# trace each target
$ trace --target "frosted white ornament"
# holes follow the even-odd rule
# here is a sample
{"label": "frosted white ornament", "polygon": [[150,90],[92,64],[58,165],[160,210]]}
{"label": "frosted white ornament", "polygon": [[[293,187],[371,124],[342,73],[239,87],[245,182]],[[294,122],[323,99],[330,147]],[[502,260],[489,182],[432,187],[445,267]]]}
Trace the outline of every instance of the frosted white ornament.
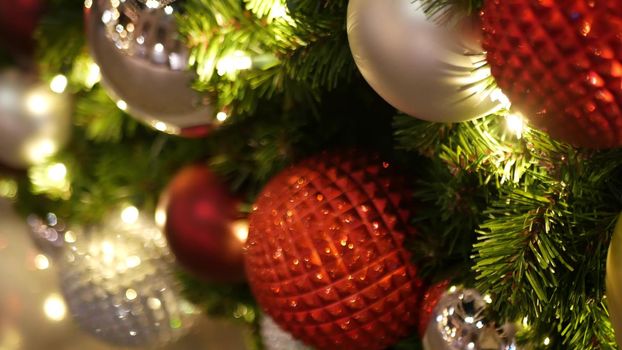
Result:
{"label": "frosted white ornament", "polygon": [[491,97],[491,87],[489,83],[490,71],[485,65],[485,57],[479,41],[480,34],[473,29],[472,20],[465,18],[441,24],[439,19],[445,13],[437,13],[433,19],[427,16],[421,0],[350,0],[348,8],[347,30],[351,50],[359,70],[373,89],[389,103],[404,113],[425,120],[437,122],[460,122],[484,116],[500,109],[500,104]]}
{"label": "frosted white ornament", "polygon": [[0,71],[0,163],[16,168],[24,168],[44,161],[62,147],[69,138],[71,127],[71,100],[67,94],[52,93],[49,86],[37,80],[34,76],[15,70]]}

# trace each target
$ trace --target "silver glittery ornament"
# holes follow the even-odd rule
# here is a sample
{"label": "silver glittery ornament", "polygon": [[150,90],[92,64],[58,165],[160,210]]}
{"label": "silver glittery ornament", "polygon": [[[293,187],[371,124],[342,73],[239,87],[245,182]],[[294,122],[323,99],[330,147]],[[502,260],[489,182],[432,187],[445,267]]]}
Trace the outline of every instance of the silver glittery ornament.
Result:
{"label": "silver glittery ornament", "polygon": [[195,74],[188,70],[188,48],[179,40],[175,17],[175,9],[170,5],[160,8],[134,0],[93,0],[90,7],[85,8],[87,35],[92,55],[100,68],[103,84],[112,98],[118,101],[118,105],[127,109],[128,113],[156,129],[168,133],[192,137],[204,136],[217,125],[214,110],[209,97],[196,92],[191,87]]}
{"label": "silver glittery ornament", "polygon": [[69,242],[62,257],[57,259],[62,291],[74,319],[79,326],[99,339],[117,346],[146,346],[159,345],[174,340],[185,333],[193,322],[195,309],[180,296],[179,288],[173,275],[173,260],[167,249],[164,236],[152,221],[139,217],[131,207],[120,215],[115,215],[101,225],[73,232],[71,237],[64,237]]}
{"label": "silver glittery ornament", "polygon": [[481,117],[498,110],[500,106],[490,88],[490,70],[485,65],[485,58],[480,42],[480,35],[469,19],[440,24],[440,20],[446,13],[442,12],[431,18],[425,13],[424,0],[350,0],[348,8],[347,30],[351,50],[357,65],[363,76],[379,95],[392,105],[403,112],[421,119],[437,122],[457,122]]}
{"label": "silver glittery ornament", "polygon": [[293,336],[283,330],[268,316],[264,316],[261,320],[261,330],[260,328],[263,344],[266,350],[311,350],[311,348],[306,346],[302,343],[293,338]]}
{"label": "silver glittery ornament", "polygon": [[42,162],[61,148],[69,138],[71,127],[71,100],[68,95],[51,91],[49,86],[37,80],[34,76],[15,70],[0,71],[0,163],[16,168],[23,168]]}
{"label": "silver glittery ornament", "polygon": [[435,309],[424,337],[424,349],[429,350],[517,350],[518,348],[515,342],[515,327],[510,324],[499,326],[486,318],[487,301],[476,290],[468,289],[453,288],[442,297]]}

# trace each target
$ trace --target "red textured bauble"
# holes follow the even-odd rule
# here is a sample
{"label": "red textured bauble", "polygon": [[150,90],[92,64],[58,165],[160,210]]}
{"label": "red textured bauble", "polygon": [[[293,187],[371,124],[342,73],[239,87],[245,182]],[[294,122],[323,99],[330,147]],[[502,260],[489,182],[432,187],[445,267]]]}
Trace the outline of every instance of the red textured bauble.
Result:
{"label": "red textured bauble", "polygon": [[412,206],[408,204],[411,192],[406,189],[403,181],[388,163],[384,163],[374,156],[350,151],[342,153],[325,153],[302,162],[282,172],[267,185],[255,203],[250,218],[250,232],[247,244],[246,266],[248,279],[259,304],[279,325],[297,338],[319,349],[384,349],[412,331],[417,324],[419,301],[423,292],[423,283],[417,276],[417,268],[410,261],[410,256],[404,245],[405,238],[416,233],[409,223]]}
{"label": "red textured bauble", "polygon": [[484,45],[493,74],[498,84],[514,105],[537,127],[546,131],[554,138],[565,141],[576,146],[596,148],[622,147],[622,5],[619,0],[549,0],[545,1],[523,0],[486,0],[482,14],[484,30]]}
{"label": "red textured bauble", "polygon": [[246,220],[242,219],[239,210],[239,201],[220,180],[217,176],[206,167],[201,165],[196,165],[184,169],[176,175],[162,196],[159,213],[165,213],[164,229],[170,248],[181,265],[205,280],[213,282],[236,282],[244,280],[244,245],[248,228]]}
{"label": "red textured bauble", "polygon": [[33,35],[38,23],[44,8],[44,0],[0,0],[0,43],[7,45],[13,49],[25,51],[32,49],[33,45]]}
{"label": "red textured bauble", "polygon": [[424,337],[424,336],[431,320],[434,311],[442,297],[444,296],[448,289],[450,284],[449,281],[443,281],[438,283],[431,286],[425,293],[422,299],[420,308],[421,312],[418,322],[418,329],[420,337]]}

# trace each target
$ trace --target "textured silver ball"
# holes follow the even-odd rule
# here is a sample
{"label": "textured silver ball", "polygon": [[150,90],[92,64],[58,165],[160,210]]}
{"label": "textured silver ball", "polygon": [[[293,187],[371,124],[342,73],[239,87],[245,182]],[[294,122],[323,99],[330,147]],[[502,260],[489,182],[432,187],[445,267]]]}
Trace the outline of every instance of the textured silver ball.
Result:
{"label": "textured silver ball", "polygon": [[181,297],[179,287],[174,278],[173,260],[167,249],[165,238],[152,221],[143,218],[135,219],[126,213],[123,220],[116,215],[100,225],[79,231],[70,231],[70,237],[65,232],[65,241],[73,242],[68,245],[58,264],[62,291],[70,311],[77,324],[87,332],[107,343],[125,347],[160,345],[172,341],[186,333],[193,322],[195,309]]}
{"label": "textured silver ball", "polygon": [[281,329],[273,320],[273,319],[266,315],[261,320],[260,332],[265,350],[311,350],[311,348],[306,346],[301,342],[294,339],[292,335]]}
{"label": "textured silver ball", "polygon": [[490,88],[490,71],[485,64],[485,57],[480,42],[480,35],[470,19],[453,20],[457,23],[438,23],[446,13],[437,13],[435,18],[428,18],[422,0],[350,0],[348,8],[347,30],[352,53],[359,70],[374,90],[389,103],[406,114],[422,119],[437,122],[460,122],[484,116],[499,110],[500,106]]}
{"label": "textured silver ball", "polygon": [[487,301],[476,290],[468,289],[453,288],[442,297],[435,309],[424,337],[424,349],[429,350],[517,350],[518,348],[515,342],[515,327],[510,324],[499,326],[486,317]]}
{"label": "textured silver ball", "polygon": [[71,127],[71,100],[69,96],[52,92],[49,87],[32,76],[16,70],[5,70],[0,73],[0,163],[16,168],[23,168],[42,162],[61,148],[69,138]]}
{"label": "textured silver ball", "polygon": [[93,0],[91,7],[85,9],[87,36],[93,58],[100,68],[102,79],[102,83],[112,98],[127,106],[128,113],[156,129],[168,133],[191,137],[204,136],[217,125],[212,101],[208,96],[197,93],[191,87],[195,74],[188,70],[188,49],[179,39],[175,17],[175,11],[172,5],[161,8],[152,8],[145,4],[136,0]]}

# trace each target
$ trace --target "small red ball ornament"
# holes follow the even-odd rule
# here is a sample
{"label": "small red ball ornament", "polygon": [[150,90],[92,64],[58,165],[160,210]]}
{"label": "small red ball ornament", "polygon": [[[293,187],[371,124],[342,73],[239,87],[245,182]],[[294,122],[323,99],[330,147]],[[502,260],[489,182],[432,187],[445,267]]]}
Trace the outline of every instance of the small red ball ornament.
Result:
{"label": "small red ball ornament", "polygon": [[548,132],[552,137],[578,146],[594,148],[622,147],[622,6],[619,0],[554,0],[544,1],[522,0],[486,0],[482,14],[485,35],[483,43],[492,72],[498,84],[514,104],[535,126]]}
{"label": "small red ball ornament", "polygon": [[254,205],[250,218],[250,232],[247,244],[246,266],[248,279],[259,304],[283,328],[299,339],[319,349],[384,349],[411,332],[418,319],[418,305],[423,292],[422,282],[417,276],[417,268],[410,261],[410,256],[404,245],[405,236],[416,234],[409,222],[412,206],[408,205],[409,195],[400,176],[395,175],[392,167],[375,157],[354,152],[320,154],[282,172],[267,185]]}
{"label": "small red ball ornament", "polygon": [[7,44],[10,48],[22,51],[30,51],[33,47],[33,36],[44,8],[44,0],[2,0],[0,3],[0,44]]}
{"label": "small red ball ornament", "polygon": [[418,328],[419,334],[422,338],[424,336],[431,320],[434,312],[438,304],[441,299],[445,294],[449,288],[449,281],[443,281],[431,286],[428,290],[426,290],[423,296],[421,304],[421,313],[418,322]]}
{"label": "small red ball ornament", "polygon": [[181,265],[207,281],[216,282],[236,282],[244,280],[243,248],[248,228],[246,220],[242,219],[239,210],[239,200],[235,198],[217,176],[206,167],[201,165],[196,165],[184,169],[176,175],[164,193],[158,212],[165,213],[163,225],[170,248]]}

